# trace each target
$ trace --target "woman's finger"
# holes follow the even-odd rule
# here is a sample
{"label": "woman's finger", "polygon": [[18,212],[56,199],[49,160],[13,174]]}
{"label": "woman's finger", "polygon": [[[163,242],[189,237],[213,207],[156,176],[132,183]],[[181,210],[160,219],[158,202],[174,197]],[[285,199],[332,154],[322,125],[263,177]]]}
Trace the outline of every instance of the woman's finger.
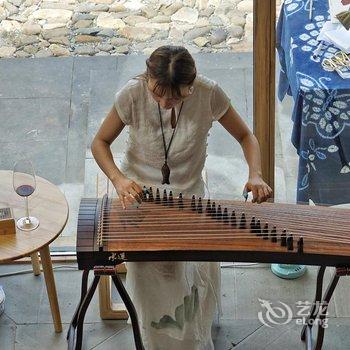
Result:
{"label": "woman's finger", "polygon": [[134,194],[130,192],[129,191],[128,196],[131,199],[132,203],[133,204],[138,203],[142,203],[142,201],[136,192],[135,194]]}
{"label": "woman's finger", "polygon": [[132,192],[131,189],[129,192],[133,194],[136,198],[136,200],[140,203],[142,203],[143,194],[143,190],[137,183],[133,181],[131,185]]}
{"label": "woman's finger", "polygon": [[118,192],[117,188],[116,190],[116,193],[121,203],[123,209],[125,209],[125,204],[124,202],[122,193]]}
{"label": "woman's finger", "polygon": [[252,194],[253,192],[253,197],[252,201],[253,203],[257,201],[258,197],[258,190],[256,186],[254,186],[251,188]]}
{"label": "woman's finger", "polygon": [[270,194],[268,188],[264,186],[263,188],[264,194],[266,199],[270,197]]}
{"label": "woman's finger", "polygon": [[264,201],[265,199],[265,197],[264,192],[262,187],[259,187],[258,190],[258,203],[260,203]]}
{"label": "woman's finger", "polygon": [[270,197],[272,197],[274,192],[270,186],[268,186],[268,189]]}
{"label": "woman's finger", "polygon": [[117,192],[118,195],[122,205],[123,209],[127,209],[126,208],[128,204],[133,204],[134,201],[130,196],[128,192],[122,191],[124,192]]}
{"label": "woman's finger", "polygon": [[246,202],[248,198],[248,194],[250,191],[248,188],[248,184],[244,184],[246,185],[244,186],[242,194],[245,199]]}
{"label": "woman's finger", "polygon": [[132,187],[129,191],[130,195],[139,203],[142,203],[142,198],[138,192]]}
{"label": "woman's finger", "polygon": [[125,201],[126,202],[131,205],[132,205],[136,202],[137,202],[135,198],[132,194],[128,193],[125,193],[124,199]]}
{"label": "woman's finger", "polygon": [[132,186],[135,191],[139,194],[142,194],[143,190],[142,189],[136,182],[132,182]]}
{"label": "woman's finger", "polygon": [[125,201],[124,202],[124,197],[125,196],[121,195],[118,194],[120,200],[122,205],[122,207],[125,211],[126,208]]}

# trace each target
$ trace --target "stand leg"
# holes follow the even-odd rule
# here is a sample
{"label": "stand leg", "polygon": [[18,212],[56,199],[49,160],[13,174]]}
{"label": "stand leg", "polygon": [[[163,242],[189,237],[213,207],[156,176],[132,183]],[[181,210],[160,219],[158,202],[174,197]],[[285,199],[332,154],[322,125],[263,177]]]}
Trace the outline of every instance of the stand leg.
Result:
{"label": "stand leg", "polygon": [[75,350],[81,350],[82,345],[83,331],[84,320],[87,309],[95,292],[97,286],[101,276],[95,275],[94,279],[87,293],[84,298],[83,302],[80,308],[78,315],[77,322],[76,343]]}
{"label": "stand leg", "polygon": [[[67,333],[67,339],[69,342],[72,338],[74,341],[75,336],[74,334],[77,323],[78,315],[82,304],[84,299],[87,292],[88,277],[90,270],[84,270],[82,276],[81,297],[78,305],[73,316],[69,329]],[[67,346],[69,349],[73,349],[73,344],[72,347]]]}
{"label": "stand leg", "polygon": [[134,336],[136,350],[145,350],[142,341],[136,311],[134,306],[117,273],[116,267],[106,266],[95,266],[94,271],[95,277],[87,292],[87,287],[89,270],[84,270],[82,278],[81,298],[70,325],[67,336],[68,344],[68,350],[81,350],[82,345],[84,320],[87,309],[95,292],[101,276],[111,276],[112,279],[128,311],[131,318]]}
{"label": "stand leg", "polygon": [[305,329],[305,338],[306,340],[305,345],[305,349],[308,350],[313,350],[313,345],[312,334],[312,330],[310,326],[307,326]]}
{"label": "stand leg", "polygon": [[127,310],[129,313],[131,319],[133,331],[136,350],[145,350],[142,342],[138,321],[137,314],[134,306],[131,300],[120,279],[117,273],[111,277],[125,305]]}
{"label": "stand leg", "polygon": [[321,302],[322,298],[322,290],[324,274],[326,269],[326,266],[320,266],[318,270],[317,279],[316,291],[313,305],[309,315],[306,320],[306,322],[304,326],[303,327],[301,334],[301,340],[304,341],[306,340],[306,335],[307,327],[310,327],[309,332],[311,336],[311,324],[310,320],[314,321],[316,319],[318,312],[319,308],[318,308]]}
{"label": "stand leg", "polygon": [[323,344],[325,327],[323,323],[327,316],[327,311],[330,300],[336,287],[340,277],[337,272],[337,269],[335,269],[332,279],[325,293],[321,306],[322,307],[321,311],[322,311],[318,318],[319,320],[318,331],[316,343],[315,350],[321,350]]}
{"label": "stand leg", "polygon": [[67,335],[68,346],[68,350],[80,350],[82,346],[83,330],[84,318],[88,307],[90,303],[99,281],[100,277],[96,275],[88,291],[87,289],[89,270],[84,270],[83,272],[82,279],[81,296],[79,304],[73,316]]}

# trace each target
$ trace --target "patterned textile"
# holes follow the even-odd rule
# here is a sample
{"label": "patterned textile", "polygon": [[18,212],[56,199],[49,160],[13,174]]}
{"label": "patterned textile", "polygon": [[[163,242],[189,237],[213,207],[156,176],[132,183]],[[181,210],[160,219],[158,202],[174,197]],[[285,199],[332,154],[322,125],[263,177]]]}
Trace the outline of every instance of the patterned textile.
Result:
{"label": "patterned textile", "polygon": [[350,202],[350,80],[343,79],[335,72],[327,72],[322,68],[321,61],[332,56],[338,49],[332,45],[324,46],[318,57],[313,57],[313,53],[319,44],[317,37],[324,23],[330,19],[328,1],[322,0],[314,0],[313,20],[309,21],[309,12],[310,0],[285,0],[282,6],[277,28],[277,47],[281,69],[279,81],[278,97],[281,102],[287,94],[293,96],[294,106],[292,115],[293,127],[291,141],[296,148],[299,156],[299,166],[297,188],[297,202],[306,202],[310,199],[319,204],[338,204]]}

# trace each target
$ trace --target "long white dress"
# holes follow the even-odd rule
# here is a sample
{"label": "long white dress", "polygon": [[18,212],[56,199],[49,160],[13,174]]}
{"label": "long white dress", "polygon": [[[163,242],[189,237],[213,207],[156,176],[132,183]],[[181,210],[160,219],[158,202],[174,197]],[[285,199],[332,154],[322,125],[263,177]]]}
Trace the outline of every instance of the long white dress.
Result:
{"label": "long white dress", "polygon": [[[114,104],[121,119],[129,128],[129,136],[125,153],[121,166],[121,171],[142,186],[148,186],[171,189],[176,197],[181,192],[186,196],[196,195],[204,197],[204,184],[201,174],[206,158],[207,136],[213,122],[221,118],[230,105],[230,99],[216,82],[202,75],[198,74],[194,82],[194,93],[185,100],[168,157],[168,163],[171,170],[169,186],[161,185],[162,176],[161,169],[164,162],[164,151],[157,104],[148,89],[146,81],[139,79],[130,79],[124,87],[116,93]],[[126,287],[137,311],[143,341],[146,350],[214,350],[211,336],[211,326],[217,309],[221,314],[220,291],[220,264],[215,262],[128,262],[127,267]],[[172,131],[170,122],[171,110],[161,109],[163,119],[165,139],[168,145]],[[176,108],[176,115],[178,115],[180,104]]]}

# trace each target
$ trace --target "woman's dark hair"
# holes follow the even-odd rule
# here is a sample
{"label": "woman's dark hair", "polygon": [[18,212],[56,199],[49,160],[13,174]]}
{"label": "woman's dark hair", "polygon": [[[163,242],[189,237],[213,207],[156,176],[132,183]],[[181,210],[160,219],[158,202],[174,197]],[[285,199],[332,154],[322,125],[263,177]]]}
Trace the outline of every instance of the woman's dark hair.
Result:
{"label": "woman's dark hair", "polygon": [[157,48],[146,61],[147,71],[137,77],[146,79],[150,78],[155,79],[156,83],[153,90],[155,93],[156,89],[162,97],[170,89],[173,95],[174,96],[181,97],[180,85],[191,85],[196,77],[196,68],[194,59],[186,48],[181,46],[175,46],[168,45]]}

